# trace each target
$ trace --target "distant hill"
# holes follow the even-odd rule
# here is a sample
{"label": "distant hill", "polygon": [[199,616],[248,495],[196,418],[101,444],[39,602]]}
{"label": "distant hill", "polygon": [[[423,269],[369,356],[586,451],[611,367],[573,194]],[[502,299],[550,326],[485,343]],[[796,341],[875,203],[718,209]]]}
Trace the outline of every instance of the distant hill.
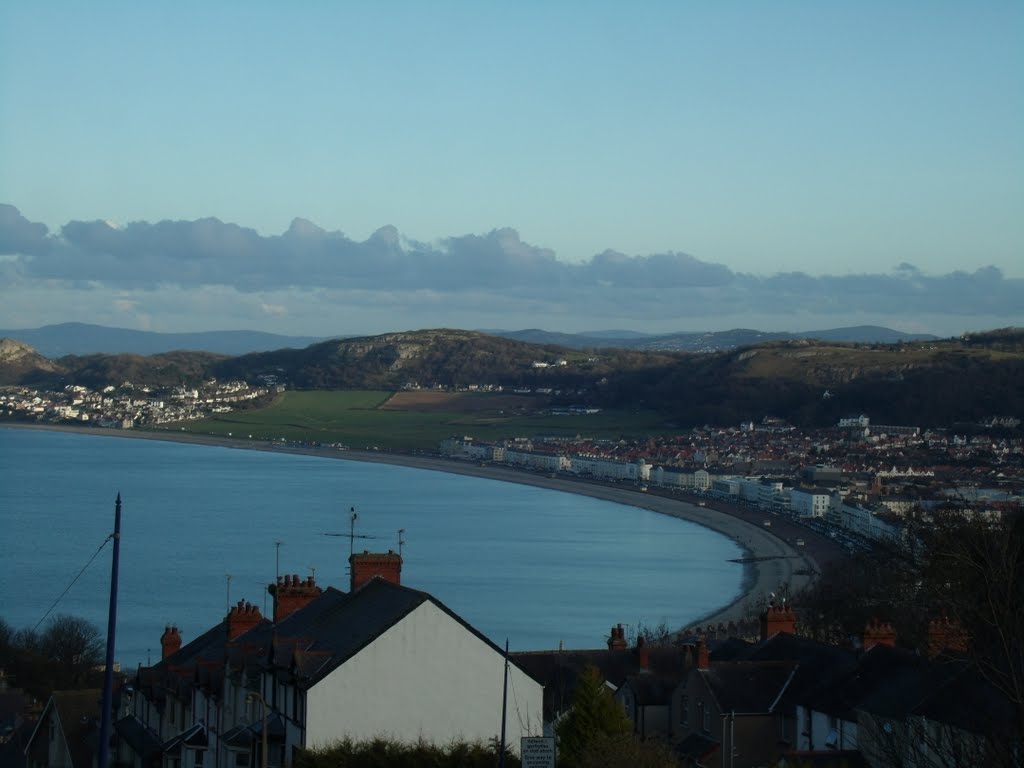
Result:
{"label": "distant hill", "polygon": [[654,335],[625,331],[606,331],[576,334],[557,333],[536,329],[513,331],[488,331],[494,335],[535,343],[557,344],[576,349],[622,348],[657,351],[710,352],[732,349],[765,342],[807,339],[846,343],[877,343],[890,344],[902,341],[931,341],[940,338],[929,334],[914,334],[876,326],[857,326],[797,333],[760,331],[748,329],[738,329],[716,332],[678,333]]}
{"label": "distant hill", "polygon": [[80,323],[64,323],[29,329],[0,330],[0,337],[13,338],[31,346],[40,354],[48,358],[59,358],[67,355],[122,354],[152,355],[175,351],[197,351],[231,355],[293,347],[303,347],[324,340],[324,337],[298,337],[251,331],[215,331],[191,333],[161,333],[109,327]]}
{"label": "distant hill", "polygon": [[[217,331],[186,333],[161,333],[78,323],[65,323],[30,329],[0,330],[0,336],[16,339],[30,346],[45,357],[54,359],[69,355],[118,354],[154,355],[176,351],[192,351],[234,356],[289,348],[300,349],[335,337],[288,336],[254,331]],[[731,349],[764,342],[813,338],[825,341],[849,343],[896,343],[900,341],[934,340],[938,337],[924,334],[911,334],[877,326],[859,326],[801,333],[765,332],[745,329],[717,332],[661,334],[655,335],[626,330],[607,330],[575,334],[533,329],[515,331],[489,330],[480,333],[541,345],[556,345],[571,349],[627,349],[657,351],[707,352]]]}
{"label": "distant hill", "polygon": [[25,378],[38,378],[53,374],[59,370],[58,366],[40,354],[32,347],[13,339],[0,337],[0,385],[16,383]]}
{"label": "distant hill", "polygon": [[993,416],[1024,418],[1024,329],[1000,329],[953,340],[857,344],[802,339],[777,341],[704,354],[607,348],[582,352],[555,345],[539,345],[470,331],[437,329],[320,342],[307,347],[231,356],[193,352],[175,352],[151,356],[129,355],[67,356],[48,361],[22,342],[0,339],[0,384],[20,383],[51,389],[74,383],[96,388],[125,381],[151,386],[192,383],[211,378],[283,384],[290,389],[399,389],[407,386],[544,390],[555,404],[587,404],[605,408],[654,410],[663,414],[666,427],[681,428],[700,424],[727,425],[774,416],[801,426],[826,426],[845,416],[867,413],[874,423],[937,426],[971,423]]}

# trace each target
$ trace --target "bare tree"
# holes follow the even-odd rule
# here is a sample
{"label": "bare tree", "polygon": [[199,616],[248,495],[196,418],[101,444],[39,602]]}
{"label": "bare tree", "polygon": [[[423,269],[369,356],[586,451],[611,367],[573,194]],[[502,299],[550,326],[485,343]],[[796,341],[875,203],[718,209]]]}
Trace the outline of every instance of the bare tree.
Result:
{"label": "bare tree", "polygon": [[972,768],[1016,765],[1014,754],[1004,736],[987,730],[973,730],[915,715],[899,720],[868,716],[859,718],[860,749],[869,764],[891,768]]}
{"label": "bare tree", "polygon": [[1019,746],[1024,735],[1024,566],[1024,518],[997,520],[970,518],[960,514],[953,513],[936,517],[924,533],[925,553],[921,574],[932,592],[934,600],[962,632],[968,657],[975,662],[984,678],[1005,698],[1010,710],[1006,725],[1008,738]]}
{"label": "bare tree", "polygon": [[70,689],[83,687],[95,676],[97,668],[101,665],[104,653],[104,642],[99,630],[90,622],[82,618],[65,614],[60,614],[52,619],[39,637],[38,648],[41,654],[55,665],[55,676],[54,685],[56,689]]}

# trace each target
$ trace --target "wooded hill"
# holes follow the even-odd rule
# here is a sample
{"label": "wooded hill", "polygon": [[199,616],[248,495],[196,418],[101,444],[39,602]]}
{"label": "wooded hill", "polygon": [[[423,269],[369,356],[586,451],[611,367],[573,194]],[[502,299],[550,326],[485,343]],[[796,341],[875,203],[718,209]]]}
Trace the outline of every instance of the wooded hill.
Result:
{"label": "wooded hill", "polygon": [[874,423],[938,426],[973,422],[993,416],[1024,417],[1024,329],[1005,329],[953,340],[864,345],[829,343],[803,340],[767,343],[719,353],[695,354],[604,349],[574,350],[552,345],[535,345],[470,331],[428,330],[323,342],[301,349],[289,349],[230,357],[208,353],[179,352],[152,356],[96,355],[46,360],[24,345],[6,339],[0,346],[0,384],[24,384],[53,390],[73,383],[95,388],[127,382],[155,387],[197,383],[211,378],[283,383],[288,389],[398,389],[410,385],[459,388],[472,386],[558,390],[563,404],[589,404],[607,408],[650,408],[664,413],[666,422],[680,427],[703,424],[734,424],[771,415],[805,426],[834,424],[840,417],[868,413]]}

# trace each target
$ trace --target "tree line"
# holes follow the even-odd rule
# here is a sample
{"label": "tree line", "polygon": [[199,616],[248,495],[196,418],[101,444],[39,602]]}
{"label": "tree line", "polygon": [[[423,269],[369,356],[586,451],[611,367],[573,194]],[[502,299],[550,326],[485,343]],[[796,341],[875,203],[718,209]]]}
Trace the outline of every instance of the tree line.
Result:
{"label": "tree line", "polygon": [[54,690],[71,690],[97,687],[101,682],[105,640],[96,626],[82,618],[66,614],[54,616],[40,631],[34,628],[15,629],[0,616],[0,669],[4,669],[10,683],[38,700],[45,701]]}

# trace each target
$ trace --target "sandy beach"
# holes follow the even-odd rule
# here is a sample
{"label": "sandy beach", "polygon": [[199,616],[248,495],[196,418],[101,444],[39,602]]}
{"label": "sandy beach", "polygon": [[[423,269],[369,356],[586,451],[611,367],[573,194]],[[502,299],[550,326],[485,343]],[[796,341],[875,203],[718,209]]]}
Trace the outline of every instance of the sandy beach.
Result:
{"label": "sandy beach", "polygon": [[185,432],[158,432],[52,425],[6,423],[0,425],[14,428],[58,431],[114,438],[145,439],[304,455],[396,465],[517,483],[588,496],[649,510],[702,525],[736,541],[745,551],[744,576],[741,592],[731,603],[693,623],[707,625],[749,618],[748,609],[757,598],[779,590],[780,585],[788,585],[790,593],[796,593],[810,582],[819,567],[809,552],[791,545],[776,528],[767,528],[724,510],[698,506],[675,496],[566,477],[535,473],[492,464],[487,465],[426,455],[369,451],[341,450],[202,435]]}

